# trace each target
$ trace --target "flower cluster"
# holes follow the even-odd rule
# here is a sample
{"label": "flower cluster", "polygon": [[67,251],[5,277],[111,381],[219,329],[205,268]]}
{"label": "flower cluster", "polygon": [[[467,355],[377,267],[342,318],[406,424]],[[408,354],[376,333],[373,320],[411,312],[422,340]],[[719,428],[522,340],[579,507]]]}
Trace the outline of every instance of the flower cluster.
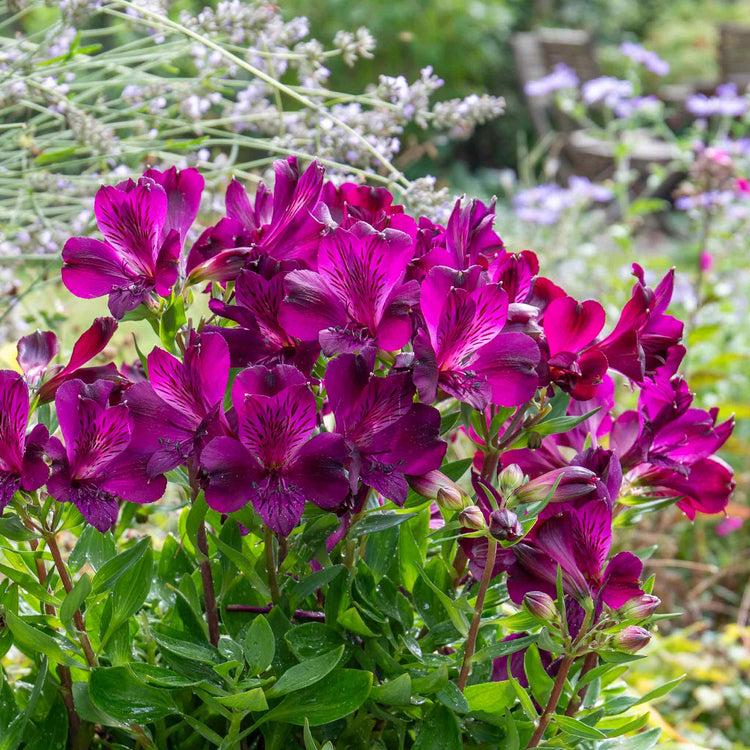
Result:
{"label": "flower cluster", "polygon": [[513,203],[516,214],[521,221],[543,225],[558,224],[565,212],[575,208],[582,208],[594,203],[609,203],[614,197],[613,191],[606,186],[592,183],[586,177],[570,176],[567,188],[551,183],[520,191],[514,196]]}
{"label": "flower cluster", "polygon": [[[185,240],[199,209],[204,180],[196,170],[147,170],[140,179],[100,188],[94,205],[102,240],[75,236],[65,244],[62,278],[67,288],[80,298],[107,297],[112,318],[99,318],[78,342],[66,367],[49,366],[58,349],[54,333],[33,333],[19,343],[19,363],[25,376],[4,375],[3,505],[20,489],[33,492],[44,485],[55,500],[74,503],[89,522],[103,531],[116,522],[119,501],[152,502],[164,494],[167,473],[182,466],[210,506],[226,514],[250,505],[267,528],[288,536],[303,515],[306,501],[349,518],[358,515],[368,497],[403,505],[411,483],[421,487],[442,464],[448,445],[440,438],[441,414],[455,402],[489,417],[501,409],[509,415],[492,429],[517,430],[519,413],[534,409],[537,421],[546,415],[551,395],[571,396],[568,415],[587,419],[571,431],[545,438],[537,448],[503,453],[501,463],[518,463],[531,482],[513,488],[514,502],[530,502],[552,489],[555,499],[523,545],[513,548],[516,557],[559,525],[603,523],[621,492],[630,497],[669,498],[688,514],[721,512],[732,489],[731,471],[713,455],[731,432],[731,421],[716,426],[716,414],[690,408],[691,395],[676,371],[682,355],[682,324],[665,313],[672,291],[672,272],[652,291],[638,266],[633,294],[612,330],[604,336],[605,311],[596,300],[578,301],[542,275],[533,252],[509,253],[493,227],[494,205],[457,201],[445,226],[406,214],[386,189],[328,182],[316,161],[302,171],[294,157],[276,163],[273,191],[260,184],[252,200],[236,180],[226,191],[226,215],[188,247]],[[138,366],[86,366],[105,346],[124,315],[149,318],[163,331],[166,319],[185,319],[185,294],[196,284],[208,294],[212,317],[195,328],[186,324]],[[612,418],[614,384],[610,373],[617,373],[642,390],[639,410]],[[62,441],[39,423],[27,437],[28,405],[55,400]],[[495,519],[509,536],[518,535],[517,518]],[[601,559],[590,580],[606,588]],[[495,477],[485,477],[477,497],[488,491]],[[610,449],[597,447],[608,434]]]}

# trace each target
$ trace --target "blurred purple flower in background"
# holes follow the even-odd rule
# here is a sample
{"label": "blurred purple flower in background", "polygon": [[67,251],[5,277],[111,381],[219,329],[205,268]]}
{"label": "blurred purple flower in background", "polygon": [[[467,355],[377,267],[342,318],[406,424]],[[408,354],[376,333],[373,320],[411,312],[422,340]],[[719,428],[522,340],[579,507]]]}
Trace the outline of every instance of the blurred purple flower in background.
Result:
{"label": "blurred purple flower in background", "polygon": [[578,76],[573,70],[563,63],[558,63],[553,72],[543,78],[528,82],[524,87],[524,91],[527,96],[532,97],[544,96],[559,90],[570,89],[576,88],[579,82]]}
{"label": "blurred purple flower in background", "polygon": [[717,87],[715,96],[707,96],[701,93],[692,95],[686,100],[686,108],[693,115],[706,118],[714,116],[725,117],[737,117],[743,115],[748,109],[748,102],[745,97],[738,95],[736,83],[726,83]]}
{"label": "blurred purple flower in background", "polygon": [[669,72],[671,66],[667,62],[659,57],[657,53],[646,49],[642,46],[631,42],[624,42],[620,48],[621,52],[632,60],[642,65],[656,75],[663,76]]}

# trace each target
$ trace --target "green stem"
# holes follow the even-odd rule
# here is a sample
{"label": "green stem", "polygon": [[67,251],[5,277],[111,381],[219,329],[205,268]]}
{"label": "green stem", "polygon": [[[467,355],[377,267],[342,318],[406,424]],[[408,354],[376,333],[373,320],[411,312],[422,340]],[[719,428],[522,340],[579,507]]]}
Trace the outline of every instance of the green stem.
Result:
{"label": "green stem", "polygon": [[574,656],[565,656],[562,660],[548,701],[531,738],[526,749],[538,746],[550,722],[562,694],[566,680],[572,664],[574,660]]}
{"label": "green stem", "polygon": [[474,653],[487,590],[492,577],[493,568],[494,570],[497,548],[497,540],[488,537],[488,546],[487,557],[475,605],[475,609],[466,642],[464,658],[457,683],[459,690],[463,691],[471,671],[471,663]]}
{"label": "green stem", "polygon": [[279,601],[280,595],[274,551],[274,537],[273,532],[270,528],[266,527],[264,533],[264,540],[266,567],[272,600],[275,604]]}

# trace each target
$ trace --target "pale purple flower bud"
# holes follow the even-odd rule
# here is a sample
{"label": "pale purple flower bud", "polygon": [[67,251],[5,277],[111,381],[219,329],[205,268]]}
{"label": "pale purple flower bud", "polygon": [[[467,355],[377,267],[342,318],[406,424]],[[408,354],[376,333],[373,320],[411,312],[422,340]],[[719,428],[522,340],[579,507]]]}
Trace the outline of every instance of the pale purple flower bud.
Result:
{"label": "pale purple flower bud", "polygon": [[531,480],[517,489],[515,495],[519,502],[530,502],[544,500],[555,487],[550,502],[565,502],[588,494],[596,489],[597,475],[588,469],[577,466],[568,466],[563,468],[553,470]]}
{"label": "pale purple flower bud", "polygon": [[628,626],[614,636],[612,643],[617,649],[631,653],[637,652],[648,644],[651,638],[650,632],[644,628],[639,626]]}
{"label": "pale purple flower bud", "polygon": [[641,620],[650,616],[661,604],[661,600],[656,596],[649,594],[642,594],[642,595],[634,597],[626,602],[618,611],[621,616],[625,619],[632,619]]}
{"label": "pale purple flower bud", "polygon": [[408,476],[407,479],[412,489],[425,498],[436,500],[442,508],[453,511],[462,509],[470,503],[468,497],[462,489],[439,470],[433,470],[419,476]]}
{"label": "pale purple flower bud", "polygon": [[505,508],[503,509],[494,511],[490,514],[489,525],[490,534],[496,539],[500,541],[511,541],[523,535],[523,529],[516,514]]}
{"label": "pale purple flower bud", "polygon": [[509,495],[523,484],[524,478],[524,473],[518,464],[513,464],[507,465],[499,474],[498,479],[500,492],[505,496]]}
{"label": "pale purple flower bud", "polygon": [[539,591],[532,591],[525,595],[523,601],[528,611],[534,616],[542,620],[549,621],[556,619],[558,613],[553,599],[546,593]]}
{"label": "pale purple flower bud", "polygon": [[459,521],[464,527],[475,530],[482,530],[486,528],[486,522],[483,514],[480,508],[475,505],[469,505],[462,510],[459,515]]}

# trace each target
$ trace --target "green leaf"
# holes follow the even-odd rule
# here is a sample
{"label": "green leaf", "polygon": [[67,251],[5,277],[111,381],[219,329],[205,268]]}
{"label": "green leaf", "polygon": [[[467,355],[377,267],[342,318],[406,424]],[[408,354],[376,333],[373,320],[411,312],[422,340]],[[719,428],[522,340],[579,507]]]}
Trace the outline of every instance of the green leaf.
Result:
{"label": "green leaf", "polygon": [[340,574],[346,570],[345,565],[334,565],[315,572],[310,575],[303,578],[291,589],[290,596],[290,607],[295,608],[309,596],[322,587],[330,583]]}
{"label": "green leaf", "polygon": [[442,750],[460,750],[463,746],[460,729],[456,718],[451,710],[440,704],[436,704],[427,714],[411,750],[434,750],[438,747]]}
{"label": "green leaf", "polygon": [[84,563],[88,562],[96,573],[105,563],[115,557],[116,551],[113,535],[109,532],[103,534],[92,526],[86,525],[83,529],[77,542],[68,559],[69,566],[76,571],[83,567]]}
{"label": "green leaf", "polygon": [[464,693],[461,692],[455,683],[449,681],[436,695],[436,696],[441,703],[456,713],[467,713],[471,710],[468,701]]}
{"label": "green leaf", "polygon": [[343,642],[341,634],[334,628],[319,622],[309,622],[293,628],[286,633],[284,637],[292,652],[300,662],[330,651],[341,646]]}
{"label": "green leaf", "polygon": [[410,705],[412,690],[411,678],[409,674],[405,673],[391,680],[372,687],[370,694],[370,698],[376,702],[387,705]]}
{"label": "green leaf", "polygon": [[352,538],[369,534],[374,534],[389,529],[413,518],[418,514],[414,513],[397,513],[393,511],[382,512],[377,511],[368,515],[353,525],[348,533]]}
{"label": "green leaf", "polygon": [[447,669],[445,665],[441,665],[436,669],[429,671],[426,675],[417,677],[412,676],[412,693],[415,694],[425,695],[440,692],[447,684],[449,679]]}
{"label": "green leaf", "polygon": [[661,732],[661,728],[656,728],[637,734],[631,737],[620,737],[603,741],[598,746],[597,750],[649,750],[656,745],[659,739]]}
{"label": "green leaf", "polygon": [[220,662],[220,657],[218,651],[210,644],[184,640],[156,632],[153,635],[154,639],[162,648],[171,653],[189,660],[210,665],[214,665]]}
{"label": "green leaf", "polygon": [[640,698],[635,705],[654,701],[666,695],[674,689],[678,684],[684,680],[687,675],[684,674],[679,677],[664,684],[656,688]]}
{"label": "green leaf", "polygon": [[8,566],[0,564],[0,573],[4,574],[7,578],[15,582],[27,593],[45,603],[58,607],[61,603],[59,599],[42,587],[34,577],[29,574]]}
{"label": "green leaf", "polygon": [[76,631],[73,621],[74,614],[82,605],[92,589],[91,581],[87,575],[83,574],[74,585],[63,601],[59,611],[59,617],[67,631]]}
{"label": "green leaf", "polygon": [[176,703],[168,691],[147,685],[135,677],[127,667],[119,666],[106,668],[97,668],[92,671],[89,686],[89,694],[94,705],[108,715],[123,722],[134,723],[150,722],[175,713],[179,713]]}
{"label": "green leaf", "polygon": [[520,686],[517,680],[513,677],[509,676],[508,680],[520,703],[522,709],[526,715],[532,722],[536,722],[538,716],[530,696],[526,690]]}
{"label": "green leaf", "polygon": [[505,681],[474,684],[466,686],[464,690],[464,695],[471,711],[502,716],[505,709],[515,702],[515,692],[511,684]]}
{"label": "green leaf", "polygon": [[534,697],[539,705],[544,706],[546,705],[553,687],[554,683],[553,679],[548,675],[542,664],[538,649],[536,644],[531,644],[527,650],[524,659],[524,668]]}
{"label": "green leaf", "polygon": [[507,707],[504,711],[505,719],[506,738],[505,739],[505,750],[520,750],[520,741],[518,729],[512,715]]}
{"label": "green leaf", "polygon": [[595,728],[588,725],[574,718],[560,715],[553,715],[553,719],[557,724],[560,729],[575,737],[583,739],[601,739],[607,737],[604,733]]}
{"label": "green leaf", "polygon": [[356,634],[365,637],[374,637],[378,636],[366,625],[357,608],[351,607],[338,615],[337,620],[338,624]]}
{"label": "green leaf", "polygon": [[25,729],[40,697],[44,683],[46,679],[48,670],[48,663],[46,659],[42,659],[35,683],[30,695],[25,710],[11,722],[0,741],[0,750],[14,750],[19,746]]}
{"label": "green leaf", "polygon": [[297,665],[290,667],[273,686],[266,690],[267,697],[272,698],[280,697],[289,693],[303,689],[319,681],[335,669],[342,657],[345,650],[343,645],[333,651],[304,661]]}
{"label": "green leaf", "polygon": [[268,596],[270,591],[266,583],[259,575],[255,567],[253,559],[244,552],[236,549],[229,545],[222,539],[213,534],[209,535],[223,556],[232,562],[243,574],[256,591],[262,596]]}
{"label": "green leaf", "polygon": [[600,406],[582,415],[572,416],[563,416],[546,419],[537,425],[530,428],[530,430],[544,436],[567,432],[580,424],[592,416],[600,410]]}
{"label": "green leaf", "polygon": [[201,679],[193,679],[180,675],[173,671],[167,668],[141,662],[132,662],[127,665],[137,678],[156,687],[173,688],[193,687],[201,683]]}
{"label": "green leaf", "polygon": [[150,537],[144,537],[136,545],[104,563],[93,577],[93,594],[97,596],[115,585],[118,579],[137,563],[150,547]]}
{"label": "green leaf", "polygon": [[26,528],[18,517],[14,515],[8,514],[0,518],[0,536],[4,537],[9,540],[23,542],[38,538],[38,534],[33,531]]}
{"label": "green leaf", "polygon": [[[52,660],[65,666],[81,669],[87,668],[83,663],[64,651],[57,641],[50,636],[27,623],[11,611],[6,609],[5,616],[7,624],[12,633],[15,645],[29,653],[41,653],[46,655]],[[70,646],[73,651],[72,642]]]}
{"label": "green leaf", "polygon": [[123,624],[142,607],[150,591],[154,572],[153,555],[151,548],[147,546],[143,554],[117,579],[112,590],[112,617],[104,639]]}
{"label": "green leaf", "polygon": [[232,695],[219,697],[215,698],[219,703],[234,710],[238,710],[243,712],[260,711],[264,711],[268,709],[268,705],[262,688],[255,688],[250,690]]}
{"label": "green leaf", "polygon": [[175,339],[178,331],[186,322],[185,301],[182,295],[174,295],[160,319],[159,335],[163,344],[168,351],[174,352],[175,348]]}
{"label": "green leaf", "polygon": [[[280,703],[263,716],[262,722],[268,721],[285,722],[299,726],[303,726],[306,718],[311,726],[320,726],[344,717],[358,709],[368,697],[372,682],[372,673],[364,671],[351,669],[336,669],[323,679],[315,684],[286,696]],[[245,736],[255,729],[256,725],[240,735]]]}
{"label": "green leaf", "polygon": [[65,750],[68,746],[68,714],[62,698],[58,695],[44,719],[35,721],[32,738],[28,736],[32,733],[27,730],[24,750]]}
{"label": "green leaf", "polygon": [[273,661],[276,649],[274,635],[268,621],[263,615],[259,615],[252,622],[245,637],[243,644],[244,655],[251,675],[256,675],[267,670]]}
{"label": "green leaf", "polygon": [[456,603],[438,587],[430,579],[421,565],[417,565],[417,569],[420,575],[429,588],[435,593],[441,603],[445,608],[452,623],[458,632],[464,637],[468,636],[469,627],[469,623],[465,614],[456,607]]}
{"label": "green leaf", "polygon": [[218,747],[224,742],[224,738],[213,730],[198,720],[188,714],[181,714],[182,719],[196,732],[204,738]]}
{"label": "green leaf", "polygon": [[489,659],[493,659],[508,655],[520,650],[526,648],[537,641],[539,637],[538,635],[531,635],[522,637],[512,640],[498,642],[486,647],[475,653],[473,660],[478,661]]}

